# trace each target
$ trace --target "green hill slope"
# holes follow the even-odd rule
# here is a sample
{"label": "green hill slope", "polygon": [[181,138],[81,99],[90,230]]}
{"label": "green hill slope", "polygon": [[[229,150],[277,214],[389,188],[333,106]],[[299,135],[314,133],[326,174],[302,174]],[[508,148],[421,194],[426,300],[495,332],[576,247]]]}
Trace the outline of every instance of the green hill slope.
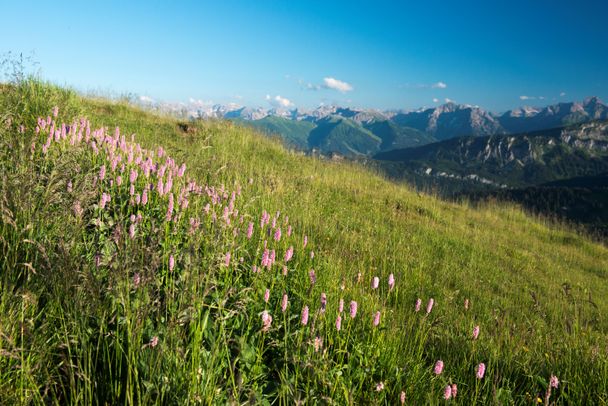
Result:
{"label": "green hill slope", "polygon": [[[0,306],[0,403],[171,404],[281,403],[398,404],[402,391],[408,404],[440,404],[446,385],[458,385],[457,403],[534,403],[545,397],[552,373],[562,381],[550,394],[550,401],[574,404],[600,404],[608,402],[608,319],[608,249],[583,237],[527,216],[518,207],[489,205],[478,209],[439,200],[392,183],[358,165],[304,156],[287,150],[275,142],[229,122],[180,123],[119,104],[80,98],[69,92],[29,81],[16,88],[4,87],[0,96],[0,256],[1,287]],[[50,135],[48,123],[37,133],[38,116],[57,124]],[[483,379],[475,378],[480,362],[486,367]],[[443,360],[442,374],[433,373],[437,360]],[[349,314],[351,300],[358,304],[354,319]],[[59,116],[55,120],[50,111],[58,104]],[[475,325],[481,327],[478,339],[472,338]],[[422,310],[415,312],[416,299],[422,300]],[[370,136],[370,148],[381,141]],[[424,311],[432,297],[434,308]],[[283,294],[289,301],[283,313]]]}
{"label": "green hill slope", "polygon": [[258,120],[233,120],[241,125],[252,127],[265,134],[277,136],[283,140],[287,146],[296,148],[300,150],[304,150],[308,148],[308,138],[311,131],[315,126],[313,123],[306,121],[298,121],[276,116],[268,116]]}
{"label": "green hill slope", "polygon": [[382,142],[380,138],[351,120],[335,116],[331,116],[317,121],[317,125],[310,133],[308,142],[311,149],[317,149],[324,151],[333,152],[348,156],[354,156],[369,155],[378,150]]}

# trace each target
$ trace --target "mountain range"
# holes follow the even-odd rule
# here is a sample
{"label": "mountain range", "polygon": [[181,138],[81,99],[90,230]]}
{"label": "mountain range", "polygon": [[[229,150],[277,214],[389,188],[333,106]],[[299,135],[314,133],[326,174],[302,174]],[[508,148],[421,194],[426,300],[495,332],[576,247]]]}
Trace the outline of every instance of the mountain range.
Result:
{"label": "mountain range", "polygon": [[608,107],[597,97],[589,97],[581,102],[560,103],[543,107],[524,106],[500,114],[496,114],[475,106],[450,102],[433,108],[425,108],[409,111],[384,111],[324,105],[312,110],[274,108],[270,109],[243,107],[232,105],[185,106],[184,110],[189,117],[199,119],[220,118],[233,120],[255,128],[265,133],[278,136],[291,146],[303,150],[316,150],[325,154],[339,154],[352,157],[369,156],[382,152],[408,147],[420,146],[434,142],[464,136],[480,137],[538,131],[596,120],[608,120]]}

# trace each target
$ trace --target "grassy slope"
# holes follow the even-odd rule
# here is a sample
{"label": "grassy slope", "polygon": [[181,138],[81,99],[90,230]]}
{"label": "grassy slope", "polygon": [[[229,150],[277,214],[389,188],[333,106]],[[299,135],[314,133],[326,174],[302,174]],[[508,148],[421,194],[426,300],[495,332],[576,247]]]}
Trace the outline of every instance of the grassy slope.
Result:
{"label": "grassy slope", "polygon": [[[371,352],[357,364],[347,363],[345,370],[336,359],[323,361],[304,387],[297,386],[290,396],[317,401],[333,396],[340,404],[346,401],[394,403],[401,389],[416,403],[438,403],[445,383],[458,382],[461,402],[512,400],[521,404],[543,395],[548,377],[553,372],[563,380],[557,395],[562,402],[583,403],[606,403],[607,379],[608,288],[607,278],[608,250],[566,230],[548,226],[511,206],[492,206],[476,210],[421,195],[352,164],[325,161],[290,152],[274,142],[226,122],[198,123],[197,134],[183,134],[172,119],[157,117],[126,106],[99,101],[79,100],[77,104],[93,121],[111,128],[119,124],[124,134],[136,133],[143,146],[163,145],[177,160],[186,162],[191,176],[206,184],[246,184],[249,178],[255,180],[246,192],[248,213],[280,210],[289,216],[295,229],[310,236],[316,256],[314,262],[319,281],[311,295],[301,289],[297,295],[315,307],[321,290],[326,292],[334,308],[338,297],[359,300],[361,319],[370,324],[374,309],[383,309],[381,330],[361,329],[348,351],[355,352],[358,341],[372,344],[361,348]],[[436,305],[428,319],[413,313],[413,305],[417,298],[435,298]],[[488,364],[487,378],[480,382],[474,379],[474,367],[479,361]],[[432,377],[431,370],[436,359],[443,359],[447,369],[441,377]],[[393,272],[397,281],[395,291],[388,295],[385,280]],[[377,275],[382,279],[380,293],[369,290],[370,279]],[[388,389],[379,394],[373,392],[373,383],[385,380]],[[470,341],[472,326],[481,325],[480,340]],[[224,392],[209,391],[204,399],[210,400]],[[471,300],[471,309],[466,313],[463,308],[465,297]],[[0,394],[11,397],[10,383]],[[267,387],[262,391],[272,398],[277,395]],[[340,281],[345,281],[345,292],[339,290]],[[327,333],[326,341],[333,342],[333,333]],[[279,379],[266,371],[268,379]],[[355,282],[360,271],[362,283]]]}

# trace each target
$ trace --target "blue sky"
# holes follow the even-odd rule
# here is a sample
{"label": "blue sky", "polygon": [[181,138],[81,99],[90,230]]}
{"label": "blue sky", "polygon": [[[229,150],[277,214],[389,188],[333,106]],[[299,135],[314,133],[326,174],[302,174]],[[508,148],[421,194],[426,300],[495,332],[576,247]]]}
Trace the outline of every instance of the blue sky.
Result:
{"label": "blue sky", "polygon": [[116,95],[129,92],[163,101],[186,101],[191,98],[205,102],[234,103],[252,106],[288,105],[312,109],[321,103],[385,109],[433,106],[448,99],[500,111],[524,104],[544,105],[559,101],[579,100],[593,94],[608,100],[608,31],[606,25],[608,2],[553,0],[372,1],[252,1],[112,2],[35,2],[22,0],[3,3],[0,30],[0,53],[13,52],[33,53],[44,78],[82,90]]}

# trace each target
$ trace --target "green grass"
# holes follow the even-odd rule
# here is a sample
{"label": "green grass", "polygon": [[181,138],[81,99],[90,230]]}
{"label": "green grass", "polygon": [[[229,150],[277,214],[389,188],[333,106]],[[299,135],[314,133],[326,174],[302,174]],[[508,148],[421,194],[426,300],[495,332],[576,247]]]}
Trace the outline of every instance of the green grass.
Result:
{"label": "green grass", "polygon": [[[311,404],[397,404],[402,390],[408,404],[441,404],[444,386],[452,382],[459,386],[455,404],[530,404],[545,398],[549,377],[554,373],[562,381],[549,400],[561,404],[604,404],[608,402],[607,248],[564,228],[527,215],[516,206],[494,205],[474,209],[464,204],[448,203],[391,182],[355,163],[330,161],[290,151],[275,142],[229,122],[195,122],[187,132],[172,118],[156,116],[121,103],[88,99],[33,79],[0,89],[0,255],[0,404],[293,404],[296,400]],[[175,201],[187,178],[227,194],[213,205],[208,193],[190,193],[188,208],[174,210],[173,221],[166,221],[168,198],[152,190],[147,205],[130,205],[129,170],[136,164],[126,164],[122,185],[109,184],[119,173],[111,170],[108,152],[94,153],[90,145],[63,140],[51,143],[47,155],[41,151],[47,134],[35,134],[37,116],[47,117],[55,105],[59,106],[59,122],[87,116],[93,129],[104,126],[111,137],[117,125],[129,141],[131,133],[147,151],[162,147],[178,164],[187,163],[186,177],[174,177]],[[277,243],[271,231],[260,230],[260,216],[264,210],[277,218],[284,235]],[[252,265],[260,266],[265,241],[277,254],[277,265],[258,273],[252,272]],[[155,174],[147,181],[141,170],[134,186],[139,194],[147,183],[157,184]],[[292,245],[296,253],[283,276],[283,254]],[[341,332],[335,326],[340,297],[345,301]],[[264,333],[261,315],[265,309],[274,317],[270,329]],[[134,238],[129,238],[130,215],[141,215]],[[299,323],[303,305],[311,308],[308,326]],[[475,367],[483,361],[487,367],[484,379],[475,379]],[[446,364],[442,375],[434,376],[432,367],[439,358]],[[351,299],[359,303],[356,319],[347,314]],[[284,291],[290,296],[287,311],[282,313],[279,305]],[[99,207],[102,192],[113,196],[105,209]],[[105,181],[95,181],[103,164],[108,168]],[[248,222],[256,224],[251,240],[245,235]],[[320,295],[327,294],[327,310],[321,314]],[[428,316],[424,308],[431,297],[436,303]],[[380,326],[371,324],[376,311],[382,312]],[[475,325],[482,329],[478,340],[470,339]],[[396,286],[389,291],[387,277],[393,272]],[[422,311],[413,312],[417,297],[423,299]],[[380,276],[380,288],[371,289],[372,277]],[[191,233],[190,218],[200,220],[200,226]],[[309,270],[315,269],[316,284],[310,284]],[[286,236],[286,215],[294,233]],[[315,352],[315,337],[323,340],[323,346]],[[229,266],[224,264],[227,251],[233,254]],[[231,209],[231,192],[240,190]],[[265,289],[271,290],[268,304],[263,301]],[[230,226],[223,218],[226,209],[231,220]],[[176,267],[170,271],[171,255]]]}

